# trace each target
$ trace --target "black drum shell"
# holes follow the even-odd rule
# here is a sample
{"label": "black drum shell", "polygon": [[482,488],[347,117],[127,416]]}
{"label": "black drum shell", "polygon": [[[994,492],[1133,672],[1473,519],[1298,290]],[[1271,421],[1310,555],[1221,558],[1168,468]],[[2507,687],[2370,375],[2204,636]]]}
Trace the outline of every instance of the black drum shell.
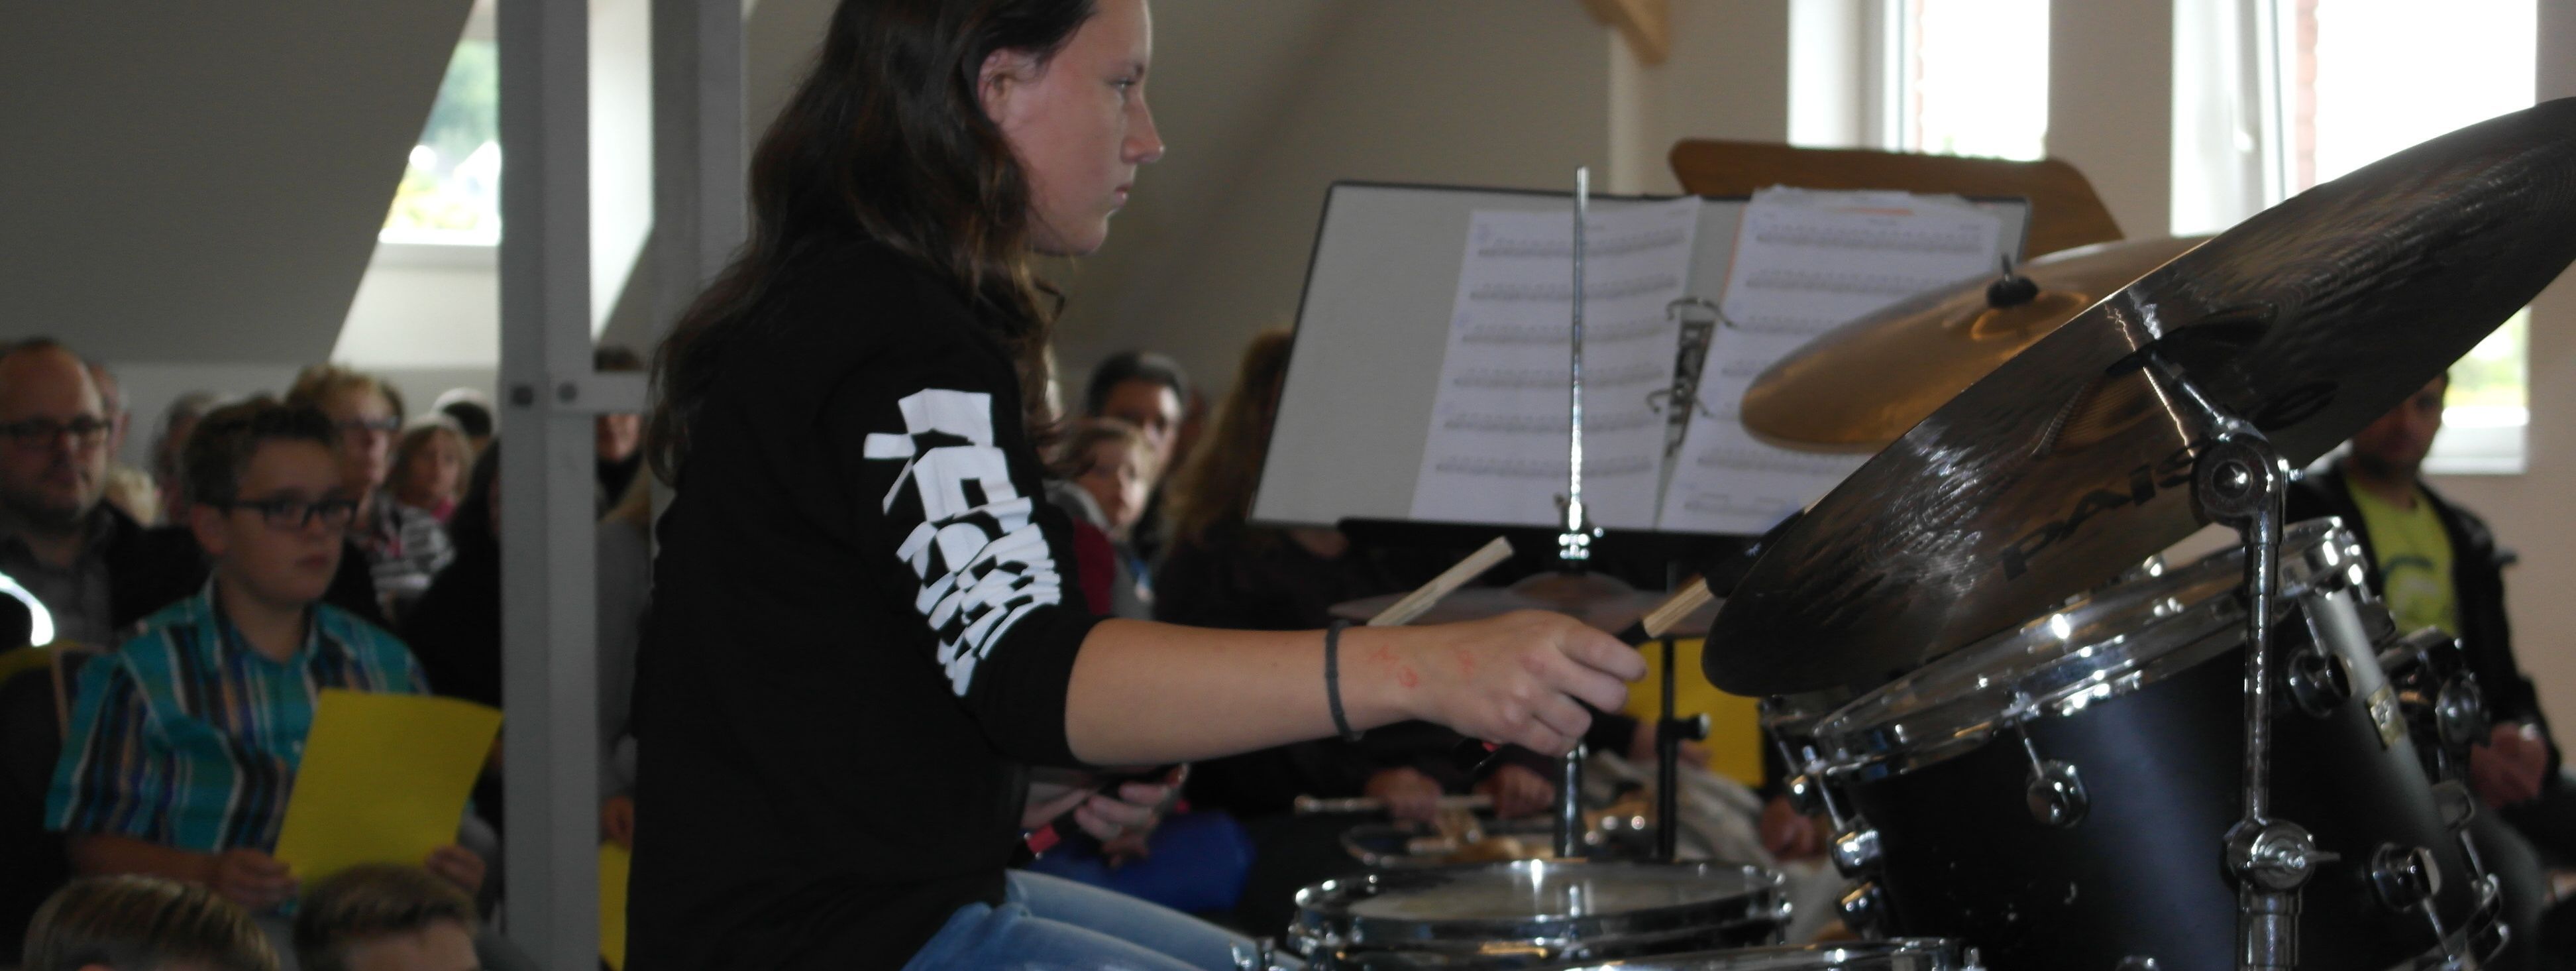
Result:
{"label": "black drum shell", "polygon": [[[2039,718],[2025,727],[2040,757],[2075,763],[2090,798],[2087,815],[2070,829],[2035,822],[2023,796],[2031,760],[2010,732],[1964,754],[1901,774],[1841,780],[1858,814],[1880,834],[1888,934],[1958,938],[1979,948],[1993,971],[2109,970],[2129,956],[2153,957],[2162,971],[2233,971],[2237,932],[2237,898],[2224,864],[2224,835],[2241,815],[2243,732],[2242,649],[2225,651],[2131,693],[2098,701],[2073,714]],[[2356,695],[2321,718],[2307,715],[2276,691],[2271,793],[2273,816],[2308,828],[2322,850],[2338,855],[2305,888],[2298,964],[2323,969],[2381,969],[2440,947],[2431,923],[2419,912],[2397,913],[2376,900],[2366,875],[2375,850],[2388,843],[2431,850],[2441,871],[2436,906],[2447,928],[2457,928],[2475,905],[2474,874],[2456,836],[2444,825],[2410,740],[2402,734],[2385,747],[2364,696]],[[2305,637],[2296,620],[2280,626],[2283,657]]]}

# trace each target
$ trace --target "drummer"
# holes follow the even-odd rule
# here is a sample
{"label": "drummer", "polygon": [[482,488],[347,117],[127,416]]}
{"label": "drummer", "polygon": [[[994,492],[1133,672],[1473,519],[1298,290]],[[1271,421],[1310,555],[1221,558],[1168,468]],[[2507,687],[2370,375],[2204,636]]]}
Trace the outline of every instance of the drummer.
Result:
{"label": "drummer", "polygon": [[2431,489],[2422,479],[2422,464],[2442,426],[2447,373],[2356,434],[2347,456],[2322,473],[2307,476],[2289,496],[2289,521],[2336,515],[2361,541],[2370,558],[2369,580],[2404,632],[2433,626],[2459,639],[2482,690],[2493,728],[2487,741],[2472,750],[2469,781],[2476,794],[2530,840],[2554,866],[2576,865],[2576,791],[2560,772],[2561,759],[2532,683],[2516,662],[2504,600],[2502,569],[2506,562],[2486,521]]}
{"label": "drummer", "polygon": [[679,494],[665,516],[635,703],[641,758],[630,924],[633,969],[969,968],[1023,965],[1230,968],[1238,940],[1210,925],[1104,892],[1004,869],[1024,828],[1068,810],[1082,828],[1107,837],[1143,823],[1166,793],[1149,785],[1033,791],[1029,765],[1153,767],[1423,718],[1487,740],[1561,753],[1590,723],[1580,703],[1615,709],[1644,663],[1617,640],[1556,614],[1524,613],[1457,625],[1294,632],[1224,632],[1089,616],[1067,601],[1072,559],[1064,515],[1041,502],[1040,446],[1055,417],[1046,395],[1054,293],[1031,277],[1035,255],[1082,255],[1100,247],[1140,168],[1164,152],[1144,95],[1152,44],[1145,0],[848,0],[835,12],[814,67],[755,153],[752,239],[657,352],[650,458]]}

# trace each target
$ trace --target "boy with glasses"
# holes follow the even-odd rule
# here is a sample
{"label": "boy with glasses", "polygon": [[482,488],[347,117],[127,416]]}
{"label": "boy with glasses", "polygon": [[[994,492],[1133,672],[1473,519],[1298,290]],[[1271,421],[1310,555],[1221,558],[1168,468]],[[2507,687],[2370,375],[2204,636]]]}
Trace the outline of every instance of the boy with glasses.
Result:
{"label": "boy with glasses", "polygon": [[313,407],[329,418],[338,433],[344,483],[358,510],[350,537],[364,556],[383,615],[398,623],[426,590],[435,574],[455,558],[451,539],[435,515],[394,502],[387,485],[393,468],[394,447],[404,423],[405,410],[398,392],[377,376],[328,363],[309,367],[300,373],[285,397],[287,404]]}
{"label": "boy with glasses", "polygon": [[[64,833],[73,868],[86,874],[141,873],[200,883],[258,914],[295,896],[296,877],[271,856],[320,689],[426,693],[417,664],[401,642],[320,599],[337,569],[356,506],[341,476],[337,429],[320,412],[262,398],[217,410],[203,419],[187,444],[184,465],[191,493],[188,527],[214,563],[204,590],[146,619],[141,634],[84,667],[69,731],[45,810],[49,828]],[[484,863],[453,844],[430,854],[424,866],[470,892],[480,885]]]}

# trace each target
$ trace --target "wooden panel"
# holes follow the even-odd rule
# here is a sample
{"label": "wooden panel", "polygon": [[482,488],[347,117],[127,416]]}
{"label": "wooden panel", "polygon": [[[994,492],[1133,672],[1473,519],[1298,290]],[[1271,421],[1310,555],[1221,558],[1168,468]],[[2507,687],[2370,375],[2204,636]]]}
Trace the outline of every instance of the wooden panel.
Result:
{"label": "wooden panel", "polygon": [[2122,237],[2121,231],[2086,177],[2069,163],[2053,159],[2031,162],[1862,150],[1801,148],[1771,143],[1687,139],[1676,144],[1669,155],[1673,171],[1686,191],[1701,195],[1748,195],[1757,190],[1782,185],[1820,189],[1876,189],[2027,197],[2033,202],[2026,258]]}

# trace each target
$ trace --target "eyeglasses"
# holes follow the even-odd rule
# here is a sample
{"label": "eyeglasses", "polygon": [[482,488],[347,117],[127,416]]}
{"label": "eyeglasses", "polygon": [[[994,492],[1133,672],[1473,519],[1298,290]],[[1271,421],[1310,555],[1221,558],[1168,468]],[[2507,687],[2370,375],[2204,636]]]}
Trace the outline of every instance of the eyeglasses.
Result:
{"label": "eyeglasses", "polygon": [[401,420],[391,417],[373,419],[356,418],[340,420],[334,424],[344,437],[358,437],[372,432],[376,433],[393,434],[401,431]]}
{"label": "eyeglasses", "polygon": [[354,518],[358,503],[348,499],[329,499],[310,501],[289,496],[263,500],[245,500],[219,504],[217,508],[257,511],[269,528],[281,530],[300,530],[318,518],[326,528],[333,530],[346,529]]}
{"label": "eyeglasses", "polygon": [[40,418],[0,424],[0,434],[5,434],[12,444],[20,448],[36,449],[49,448],[67,435],[77,447],[87,447],[101,441],[109,426],[104,420],[88,416],[81,416],[67,423]]}

